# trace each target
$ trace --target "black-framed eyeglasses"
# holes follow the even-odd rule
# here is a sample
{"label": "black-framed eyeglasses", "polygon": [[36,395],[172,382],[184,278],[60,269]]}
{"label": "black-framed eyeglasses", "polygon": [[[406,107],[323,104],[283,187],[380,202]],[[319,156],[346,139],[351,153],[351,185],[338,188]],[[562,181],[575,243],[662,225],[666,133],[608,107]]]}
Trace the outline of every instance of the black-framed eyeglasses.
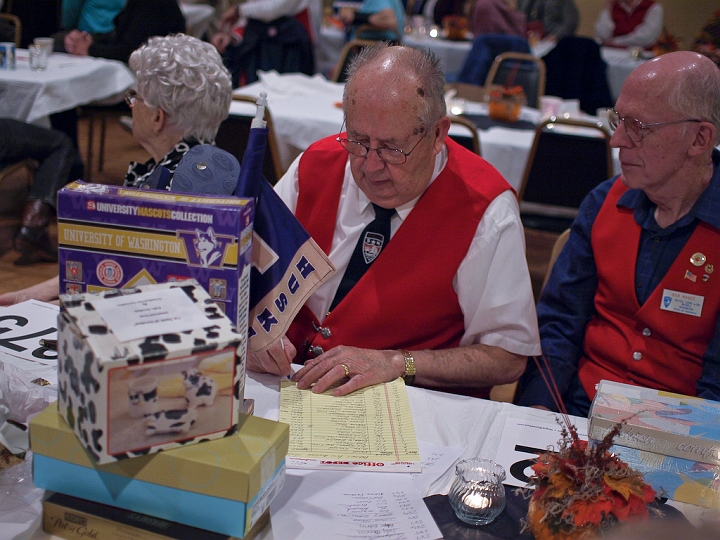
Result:
{"label": "black-framed eyeglasses", "polygon": [[[366,157],[370,151],[375,151],[381,160],[389,164],[399,165],[405,163],[410,155],[423,139],[429,130],[426,130],[421,126],[422,135],[415,145],[407,152],[402,151],[404,150],[389,148],[384,146],[376,148],[372,148],[359,142],[338,136],[336,139],[348,153],[357,156]],[[344,121],[340,132],[342,133],[345,123]]]}
{"label": "black-framed eyeglasses", "polygon": [[635,142],[640,142],[643,138],[645,129],[652,127],[664,126],[682,123],[693,122],[698,123],[704,121],[699,119],[685,119],[667,122],[649,123],[644,123],[637,119],[632,117],[622,117],[615,109],[608,109],[608,122],[612,131],[615,131],[622,122],[629,138]]}
{"label": "black-framed eyeglasses", "polygon": [[133,107],[137,99],[142,100],[143,98],[139,96],[136,90],[134,89],[130,89],[125,92],[125,101],[129,107]]}

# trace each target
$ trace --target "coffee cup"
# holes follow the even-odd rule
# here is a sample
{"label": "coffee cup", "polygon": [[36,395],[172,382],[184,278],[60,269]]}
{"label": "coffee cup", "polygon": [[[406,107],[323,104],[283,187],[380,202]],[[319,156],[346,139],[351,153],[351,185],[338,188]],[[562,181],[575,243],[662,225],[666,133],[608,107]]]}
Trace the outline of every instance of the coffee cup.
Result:
{"label": "coffee cup", "polygon": [[547,95],[539,96],[539,103],[541,112],[543,116],[558,116],[562,102],[563,101],[560,97]]}

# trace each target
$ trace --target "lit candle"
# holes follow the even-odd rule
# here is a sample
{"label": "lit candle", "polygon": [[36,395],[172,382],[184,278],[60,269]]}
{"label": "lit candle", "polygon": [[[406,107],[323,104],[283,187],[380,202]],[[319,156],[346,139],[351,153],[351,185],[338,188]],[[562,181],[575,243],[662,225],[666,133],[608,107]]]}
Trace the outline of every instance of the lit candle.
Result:
{"label": "lit candle", "polygon": [[484,494],[479,492],[472,492],[467,494],[463,498],[463,503],[468,507],[476,510],[483,509],[487,509],[492,503],[491,499]]}

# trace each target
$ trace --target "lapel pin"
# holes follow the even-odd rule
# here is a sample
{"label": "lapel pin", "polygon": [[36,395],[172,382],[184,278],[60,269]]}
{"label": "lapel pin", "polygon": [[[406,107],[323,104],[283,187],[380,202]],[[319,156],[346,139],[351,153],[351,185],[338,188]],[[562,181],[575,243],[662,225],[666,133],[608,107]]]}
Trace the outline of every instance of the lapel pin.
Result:
{"label": "lapel pin", "polygon": [[702,266],[706,261],[706,256],[700,252],[696,252],[691,256],[690,261],[694,266]]}

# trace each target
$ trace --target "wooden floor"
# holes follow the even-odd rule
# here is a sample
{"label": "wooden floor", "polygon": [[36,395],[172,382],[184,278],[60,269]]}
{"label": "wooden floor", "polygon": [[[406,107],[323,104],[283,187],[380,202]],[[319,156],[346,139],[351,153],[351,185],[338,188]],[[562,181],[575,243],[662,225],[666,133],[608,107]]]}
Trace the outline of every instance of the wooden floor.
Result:
{"label": "wooden floor", "polygon": [[[91,174],[91,181],[99,183],[114,184],[121,184],[131,160],[144,161],[150,158],[148,154],[119,123],[116,116],[107,118],[103,172],[98,171],[100,121],[96,121],[94,125],[93,170]],[[57,274],[57,264],[53,263],[37,264],[18,268],[12,264],[20,255],[11,249],[9,240],[17,224],[17,219],[10,220],[3,216],[2,238],[0,238],[0,293],[21,289],[42,281]],[[79,121],[78,130],[79,147],[84,160],[87,165],[87,144],[89,119],[85,118]],[[51,237],[57,232],[52,226]]]}
{"label": "wooden floor", "polygon": [[[94,123],[93,169],[91,173],[91,181],[99,183],[114,184],[121,184],[130,161],[145,161],[150,157],[147,153],[119,123],[116,116],[107,119],[106,137],[103,172],[98,171],[97,158],[99,154],[99,121]],[[9,237],[12,233],[12,229],[5,226],[5,239],[0,238],[0,294],[24,288],[44,280],[57,274],[57,264],[36,264],[31,266],[19,267],[12,265],[19,255],[9,248]],[[539,292],[547,267],[547,262],[557,235],[540,231],[531,231],[526,231],[527,257],[536,298]],[[80,119],[78,129],[79,148],[87,165],[87,147],[88,119]],[[54,226],[51,230],[51,235],[55,233]]]}

